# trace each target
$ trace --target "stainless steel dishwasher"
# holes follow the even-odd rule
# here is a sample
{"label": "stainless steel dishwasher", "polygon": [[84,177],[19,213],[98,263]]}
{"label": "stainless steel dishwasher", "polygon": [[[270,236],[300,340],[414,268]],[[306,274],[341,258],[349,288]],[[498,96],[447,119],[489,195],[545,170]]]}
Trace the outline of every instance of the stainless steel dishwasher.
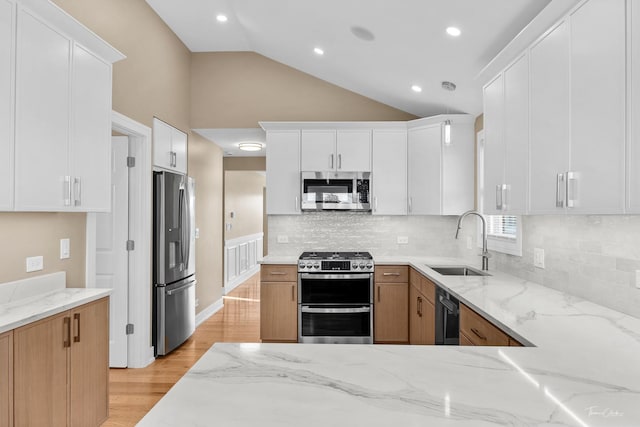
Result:
{"label": "stainless steel dishwasher", "polygon": [[435,325],[435,345],[459,345],[459,300],[440,287],[436,287]]}

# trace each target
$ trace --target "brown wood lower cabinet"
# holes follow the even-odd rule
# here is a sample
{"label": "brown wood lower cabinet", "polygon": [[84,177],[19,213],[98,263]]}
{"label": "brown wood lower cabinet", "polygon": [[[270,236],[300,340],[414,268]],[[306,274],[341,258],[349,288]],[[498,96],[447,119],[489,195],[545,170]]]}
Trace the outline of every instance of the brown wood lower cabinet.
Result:
{"label": "brown wood lower cabinet", "polygon": [[460,345],[491,346],[521,346],[520,343],[492,324],[479,314],[467,306],[461,303],[460,306]]}
{"label": "brown wood lower cabinet", "polygon": [[428,279],[411,268],[410,275],[409,306],[409,315],[410,323],[409,327],[410,333],[410,344],[419,345],[431,345],[435,344],[435,308],[434,304],[435,298],[435,285]]}
{"label": "brown wood lower cabinet", "polygon": [[0,335],[0,427],[6,427],[13,426],[13,330]]}
{"label": "brown wood lower cabinet", "polygon": [[388,343],[405,344],[409,342],[409,311],[408,266],[382,266],[376,267],[374,293],[374,343]]}
{"label": "brown wood lower cabinet", "polygon": [[280,265],[262,265],[261,270],[260,299],[260,337],[263,342],[297,342],[298,333],[297,328],[297,270],[296,266]]}
{"label": "brown wood lower cabinet", "polygon": [[14,422],[16,426],[99,426],[108,418],[108,407],[109,300],[105,298],[14,330]]}

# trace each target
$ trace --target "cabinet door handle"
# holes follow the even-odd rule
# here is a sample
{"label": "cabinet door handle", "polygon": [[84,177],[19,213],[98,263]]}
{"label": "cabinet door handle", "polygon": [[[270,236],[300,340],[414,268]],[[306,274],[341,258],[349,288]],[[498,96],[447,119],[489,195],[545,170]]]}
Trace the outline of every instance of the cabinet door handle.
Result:
{"label": "cabinet door handle", "polygon": [[374,212],[377,212],[378,210],[378,197],[376,196],[374,196]]}
{"label": "cabinet door handle", "polygon": [[576,193],[575,188],[577,184],[577,177],[575,172],[568,171],[566,174],[566,189],[565,193],[566,197],[566,208],[574,208],[576,200],[575,193]]}
{"label": "cabinet door handle", "polygon": [[558,173],[556,179],[556,207],[560,208],[564,207],[564,195],[562,194],[563,188],[564,178],[564,174],[562,173]]}
{"label": "cabinet door handle", "polygon": [[73,194],[74,192],[74,205],[76,206],[80,206],[81,204],[81,194],[82,190],[81,183],[81,178],[79,177],[75,177],[74,180],[74,189]]}
{"label": "cabinet door handle", "polygon": [[295,301],[295,285],[292,285],[291,288],[291,300],[294,301]]}
{"label": "cabinet door handle", "polygon": [[398,272],[386,272],[382,274],[384,275],[382,276],[400,276],[400,273]]}
{"label": "cabinet door handle", "polygon": [[501,201],[502,207],[501,205],[502,210],[506,210],[508,206],[508,188],[507,184],[502,184],[501,191]]}
{"label": "cabinet door handle", "polygon": [[482,340],[486,341],[487,339],[487,338],[478,332],[475,328],[471,328],[471,330],[474,334],[475,335]]}
{"label": "cabinet door handle", "polygon": [[299,209],[298,196],[296,196],[295,199],[295,203],[294,210],[297,212]]}
{"label": "cabinet door handle", "polygon": [[409,213],[411,213],[413,209],[412,208],[412,197],[409,197],[408,200],[408,205]]}
{"label": "cabinet door handle", "polygon": [[74,335],[73,342],[80,342],[80,313],[74,313],[74,326],[77,325],[77,334]]}
{"label": "cabinet door handle", "polygon": [[64,335],[65,333],[63,344],[63,348],[67,348],[71,346],[71,326],[70,328],[71,321],[70,317],[64,317],[63,321],[64,329]]}
{"label": "cabinet door handle", "polygon": [[419,295],[417,298],[417,313],[419,317],[422,317],[422,299]]}
{"label": "cabinet door handle", "polygon": [[63,188],[64,194],[64,204],[65,206],[69,206],[71,205],[72,195],[72,189],[71,176],[65,176],[64,179],[64,190]]}
{"label": "cabinet door handle", "polygon": [[503,206],[502,199],[502,194],[501,185],[496,185],[496,210],[502,210],[502,204]]}
{"label": "cabinet door handle", "polygon": [[341,154],[338,154],[338,169],[342,169],[342,167]]}
{"label": "cabinet door handle", "polygon": [[334,154],[331,154],[330,157],[330,169],[333,169],[334,167]]}
{"label": "cabinet door handle", "polygon": [[380,302],[381,298],[381,289],[379,285],[377,288],[377,301]]}

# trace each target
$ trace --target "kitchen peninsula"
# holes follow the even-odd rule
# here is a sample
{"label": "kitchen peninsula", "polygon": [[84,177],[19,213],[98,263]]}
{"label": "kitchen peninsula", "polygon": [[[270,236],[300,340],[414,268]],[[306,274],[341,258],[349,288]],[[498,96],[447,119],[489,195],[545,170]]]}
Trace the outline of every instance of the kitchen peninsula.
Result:
{"label": "kitchen peninsula", "polygon": [[[215,344],[138,425],[145,426],[195,426],[215,420],[225,426],[348,425],[385,426],[392,425],[464,425],[483,426],[498,425],[629,426],[640,425],[640,368],[636,362],[640,350],[640,320],[581,299],[496,271],[485,277],[444,277],[426,265],[460,264],[460,260],[448,258],[385,258],[375,258],[376,264],[408,264],[443,287],[504,330],[534,345],[530,347],[489,347],[287,344]],[[286,258],[270,259],[264,263],[284,263]]]}

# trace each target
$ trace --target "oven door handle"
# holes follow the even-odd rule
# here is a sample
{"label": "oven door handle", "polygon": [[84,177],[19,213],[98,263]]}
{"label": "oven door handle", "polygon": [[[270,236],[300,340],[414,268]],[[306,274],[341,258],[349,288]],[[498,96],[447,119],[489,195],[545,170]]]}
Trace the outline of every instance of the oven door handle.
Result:
{"label": "oven door handle", "polygon": [[331,274],[323,274],[305,273],[301,273],[300,276],[301,279],[319,280],[334,279],[368,279],[371,277],[371,273],[367,273],[345,274],[341,273]]}
{"label": "oven door handle", "polygon": [[318,313],[325,314],[329,313],[340,314],[363,313],[369,313],[372,309],[368,306],[348,308],[317,308],[302,306],[300,310],[303,313]]}

